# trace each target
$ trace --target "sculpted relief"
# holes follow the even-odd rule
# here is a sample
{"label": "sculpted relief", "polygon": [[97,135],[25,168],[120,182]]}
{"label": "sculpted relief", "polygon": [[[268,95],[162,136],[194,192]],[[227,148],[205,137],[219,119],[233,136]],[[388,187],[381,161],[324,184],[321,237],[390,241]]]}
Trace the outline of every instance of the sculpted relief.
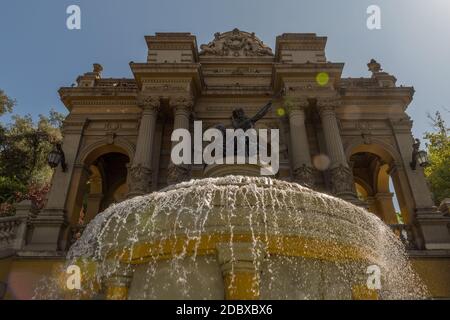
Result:
{"label": "sculpted relief", "polygon": [[254,33],[249,33],[234,29],[233,31],[224,33],[216,33],[215,38],[212,42],[206,45],[202,45],[200,55],[204,56],[238,57],[273,56],[272,50],[256,37]]}

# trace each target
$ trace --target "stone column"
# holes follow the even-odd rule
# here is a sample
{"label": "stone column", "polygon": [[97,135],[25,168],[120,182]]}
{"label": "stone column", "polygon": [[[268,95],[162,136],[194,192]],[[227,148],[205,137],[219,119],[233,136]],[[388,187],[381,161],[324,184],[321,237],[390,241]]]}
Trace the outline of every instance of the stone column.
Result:
{"label": "stone column", "polygon": [[309,105],[308,100],[306,98],[295,101],[292,105],[289,111],[290,135],[291,157],[294,182],[310,187],[314,187],[314,178],[309,147],[305,122],[305,110]]}
{"label": "stone column", "polygon": [[375,197],[371,196],[368,196],[366,200],[366,202],[368,210],[369,211],[378,216],[379,216],[378,209],[376,205],[376,201]]}
{"label": "stone column", "polygon": [[160,99],[152,96],[143,96],[139,98],[139,104],[143,110],[139,129],[139,133],[137,141],[136,153],[131,166],[128,179],[129,187],[129,197],[147,194],[147,193],[151,192],[152,168],[153,144],[155,132],[157,116],[160,108]]}
{"label": "stone column", "polygon": [[380,213],[381,217],[386,224],[398,224],[398,222],[395,209],[393,203],[393,194],[391,193],[377,193],[375,196],[376,201],[378,209],[379,214]]}
{"label": "stone column", "polygon": [[262,247],[259,243],[247,243],[243,242],[230,245],[230,243],[221,243],[217,244],[218,259],[223,276],[226,300],[258,300],[260,297],[260,288],[261,264],[264,257],[264,253]]}
{"label": "stone column", "polygon": [[92,194],[92,193],[88,195],[87,204],[87,209],[86,214],[84,219],[84,223],[86,224],[93,220],[100,211],[101,202],[102,202],[104,195],[101,193],[96,193]]}
{"label": "stone column", "polygon": [[[170,100],[170,105],[173,109],[174,113],[174,119],[173,130],[180,129],[185,129],[189,131],[190,127],[190,118],[192,110],[194,104],[192,98],[183,96],[181,96]],[[187,164],[185,165],[176,165],[171,162],[169,163],[167,179],[168,184],[175,184],[190,179],[191,173],[191,166]],[[172,148],[177,144],[178,143],[173,143]]]}
{"label": "stone column", "polygon": [[318,99],[317,104],[319,112],[321,117],[323,130],[328,154],[331,162],[330,168],[332,185],[332,192],[337,196],[342,198],[347,201],[358,202],[356,197],[352,171],[347,162],[339,129],[335,112],[335,108],[341,103],[338,99]]}

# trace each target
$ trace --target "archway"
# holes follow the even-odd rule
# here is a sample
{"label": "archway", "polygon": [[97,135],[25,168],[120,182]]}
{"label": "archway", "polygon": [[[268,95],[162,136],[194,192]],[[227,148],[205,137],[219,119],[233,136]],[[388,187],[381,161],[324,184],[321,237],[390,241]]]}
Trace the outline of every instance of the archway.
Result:
{"label": "archway", "polygon": [[398,170],[394,170],[397,159],[395,152],[386,148],[386,146],[378,144],[362,144],[351,147],[347,154],[349,158],[349,162],[353,165],[353,171],[356,189],[363,190],[367,193],[365,201],[369,210],[377,215],[388,224],[393,225],[403,222],[408,223],[410,215],[410,207],[406,204],[405,197],[405,191],[400,182],[402,179]]}
{"label": "archway", "polygon": [[127,165],[130,161],[130,157],[125,149],[119,146],[118,145],[101,145],[94,148],[87,148],[84,152],[80,153],[80,160],[81,164],[74,166],[74,172],[66,208],[68,214],[70,226],[68,232],[69,244],[79,237],[85,225],[95,218],[96,215],[104,210],[112,204],[119,202],[124,200],[124,195],[128,194],[127,183],[127,178],[128,172]]}

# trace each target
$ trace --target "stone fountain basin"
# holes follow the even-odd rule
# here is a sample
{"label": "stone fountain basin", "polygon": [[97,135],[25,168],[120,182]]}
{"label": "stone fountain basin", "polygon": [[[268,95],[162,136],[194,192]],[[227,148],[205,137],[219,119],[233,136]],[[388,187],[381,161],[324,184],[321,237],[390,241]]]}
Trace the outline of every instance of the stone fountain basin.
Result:
{"label": "stone fountain basin", "polygon": [[140,212],[126,217],[117,217],[109,221],[108,229],[115,231],[105,234],[103,242],[113,244],[102,249],[108,256],[118,258],[122,261],[138,264],[151,259],[168,259],[177,254],[196,255],[214,254],[217,244],[239,242],[260,243],[267,254],[308,257],[333,261],[358,260],[375,263],[379,258],[371,244],[376,243],[382,233],[388,230],[379,229],[379,219],[364,210],[339,199],[321,194],[295,184],[270,179],[243,177],[233,177],[231,181],[223,178],[182,184],[168,188],[159,193],[132,200],[142,202]]}
{"label": "stone fountain basin", "polygon": [[[93,278],[120,286],[109,286],[110,292],[119,292],[120,298],[143,299],[346,299],[358,297],[378,297],[378,292],[366,291],[367,267],[377,265],[382,271],[385,288],[382,294],[383,298],[402,298],[411,295],[420,296],[421,292],[414,292],[415,280],[403,272],[410,269],[400,242],[385,224],[373,214],[340,199],[310,190],[294,183],[257,177],[229,176],[185,182],[146,196],[134,198],[110,208],[96,218],[88,227],[80,240],[71,250],[69,257],[97,267]],[[123,279],[128,279],[124,288]]]}

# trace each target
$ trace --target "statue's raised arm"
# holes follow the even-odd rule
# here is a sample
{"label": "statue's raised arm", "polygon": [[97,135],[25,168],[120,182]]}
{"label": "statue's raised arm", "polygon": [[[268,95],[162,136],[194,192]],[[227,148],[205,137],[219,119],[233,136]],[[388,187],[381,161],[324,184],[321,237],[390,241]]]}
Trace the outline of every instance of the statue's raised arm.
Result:
{"label": "statue's raised arm", "polygon": [[268,102],[263,108],[259,110],[257,114],[251,118],[251,122],[254,124],[261,119],[268,113],[272,106],[272,101]]}
{"label": "statue's raised arm", "polygon": [[268,102],[263,108],[259,110],[257,114],[251,118],[251,122],[254,124],[261,119],[268,113],[271,108],[273,104],[273,99],[277,99],[279,98],[284,94],[284,90],[282,90],[274,96],[271,101]]}

